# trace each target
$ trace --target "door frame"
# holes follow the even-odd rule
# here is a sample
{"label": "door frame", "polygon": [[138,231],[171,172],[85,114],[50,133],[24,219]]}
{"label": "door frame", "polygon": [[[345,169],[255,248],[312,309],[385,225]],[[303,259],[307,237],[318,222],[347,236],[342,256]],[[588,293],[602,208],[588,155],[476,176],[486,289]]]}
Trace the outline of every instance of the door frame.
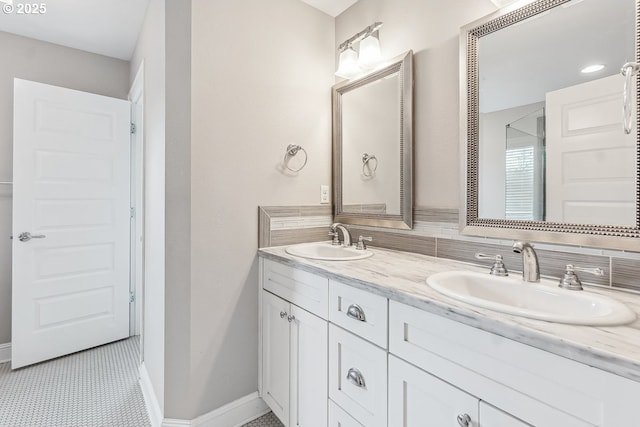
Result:
{"label": "door frame", "polygon": [[130,306],[130,335],[140,335],[140,363],[144,360],[143,354],[144,326],[144,120],[144,60],[137,71],[129,92],[128,98],[131,103],[131,121],[136,130],[132,129],[131,138],[131,206],[132,210],[131,221],[131,236],[130,289],[134,296],[134,302]]}

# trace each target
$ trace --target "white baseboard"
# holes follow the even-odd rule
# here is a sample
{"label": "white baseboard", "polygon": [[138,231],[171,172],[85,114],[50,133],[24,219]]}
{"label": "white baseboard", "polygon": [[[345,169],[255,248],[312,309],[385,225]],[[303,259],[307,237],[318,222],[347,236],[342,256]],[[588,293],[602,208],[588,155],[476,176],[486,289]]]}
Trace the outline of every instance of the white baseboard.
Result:
{"label": "white baseboard", "polygon": [[268,412],[269,408],[259,396],[257,391],[192,420],[164,419],[161,427],[239,427],[248,422]]}
{"label": "white baseboard", "polygon": [[3,343],[5,344],[0,344],[0,363],[3,363],[11,361],[11,343]]}
{"label": "white baseboard", "polygon": [[139,368],[140,379],[139,381],[142,391],[143,396],[152,427],[162,427],[162,411],[160,406],[144,362],[143,362]]}

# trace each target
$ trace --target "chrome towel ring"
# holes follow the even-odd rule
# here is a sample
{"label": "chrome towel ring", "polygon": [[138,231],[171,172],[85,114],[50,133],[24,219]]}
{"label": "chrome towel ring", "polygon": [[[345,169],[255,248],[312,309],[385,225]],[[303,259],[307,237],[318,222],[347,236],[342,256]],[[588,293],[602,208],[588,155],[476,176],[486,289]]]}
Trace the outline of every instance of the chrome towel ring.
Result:
{"label": "chrome towel ring", "polygon": [[[362,154],[362,175],[366,177],[374,177],[378,166],[378,161],[375,155],[370,155],[367,153]],[[370,163],[372,160],[374,165],[373,168]],[[368,168],[368,173],[367,171]]]}
{"label": "chrome towel ring", "polygon": [[[298,172],[304,168],[307,162],[308,158],[306,150],[302,146],[293,144],[289,144],[287,147],[285,155],[284,154],[283,164],[285,168],[292,172]],[[298,154],[299,151],[302,151],[304,155],[304,159],[303,163],[299,168],[295,169],[290,167],[289,164],[290,159]]]}
{"label": "chrome towel ring", "polygon": [[640,64],[632,62],[625,63],[621,69],[621,74],[625,77],[625,81],[623,95],[623,108],[624,130],[626,134],[630,134],[632,129],[632,95],[631,90],[633,86],[632,83],[632,77],[637,74],[640,69]]}

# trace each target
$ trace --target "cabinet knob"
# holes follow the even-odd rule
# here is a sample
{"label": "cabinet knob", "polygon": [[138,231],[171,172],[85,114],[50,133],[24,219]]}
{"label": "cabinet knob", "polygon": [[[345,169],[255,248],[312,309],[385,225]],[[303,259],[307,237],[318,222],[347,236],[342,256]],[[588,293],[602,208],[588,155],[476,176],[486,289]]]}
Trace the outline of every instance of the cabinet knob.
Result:
{"label": "cabinet knob", "polygon": [[358,369],[354,368],[350,368],[348,371],[347,376],[347,380],[358,387],[362,388],[366,388],[366,386],[364,378],[362,374]]}
{"label": "cabinet knob", "polygon": [[468,414],[464,413],[466,414],[461,414],[457,416],[457,419],[459,426],[464,427],[469,427],[471,424],[471,418]]}
{"label": "cabinet knob", "polygon": [[295,316],[294,315],[291,315],[287,316],[287,319],[289,323],[290,323],[296,320]]}
{"label": "cabinet knob", "polygon": [[346,314],[347,316],[362,322],[366,322],[366,319],[364,311],[359,305],[355,304],[351,304],[348,308]]}
{"label": "cabinet knob", "polygon": [[285,311],[281,311],[280,313],[280,317],[283,318],[287,317],[287,313]]}

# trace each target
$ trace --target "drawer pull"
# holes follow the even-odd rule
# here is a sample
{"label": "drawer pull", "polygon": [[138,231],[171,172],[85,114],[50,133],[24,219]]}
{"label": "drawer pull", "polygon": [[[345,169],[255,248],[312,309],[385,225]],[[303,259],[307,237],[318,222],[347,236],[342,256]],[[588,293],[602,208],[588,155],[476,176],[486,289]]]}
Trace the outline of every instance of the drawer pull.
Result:
{"label": "drawer pull", "polygon": [[289,323],[290,323],[296,320],[295,316],[294,315],[291,315],[287,316],[287,319]]}
{"label": "drawer pull", "polygon": [[284,318],[287,317],[287,313],[285,311],[281,311],[280,314],[280,318]]}
{"label": "drawer pull", "polygon": [[347,376],[347,380],[358,387],[362,388],[366,388],[365,380],[360,371],[354,368],[350,368],[348,371]]}
{"label": "drawer pull", "polygon": [[470,416],[469,415],[465,413],[457,416],[457,419],[459,426],[464,427],[469,427],[471,422],[472,421]]}
{"label": "drawer pull", "polygon": [[347,316],[362,322],[366,322],[366,318],[364,312],[364,311],[360,306],[356,304],[353,304],[348,307],[346,314]]}

